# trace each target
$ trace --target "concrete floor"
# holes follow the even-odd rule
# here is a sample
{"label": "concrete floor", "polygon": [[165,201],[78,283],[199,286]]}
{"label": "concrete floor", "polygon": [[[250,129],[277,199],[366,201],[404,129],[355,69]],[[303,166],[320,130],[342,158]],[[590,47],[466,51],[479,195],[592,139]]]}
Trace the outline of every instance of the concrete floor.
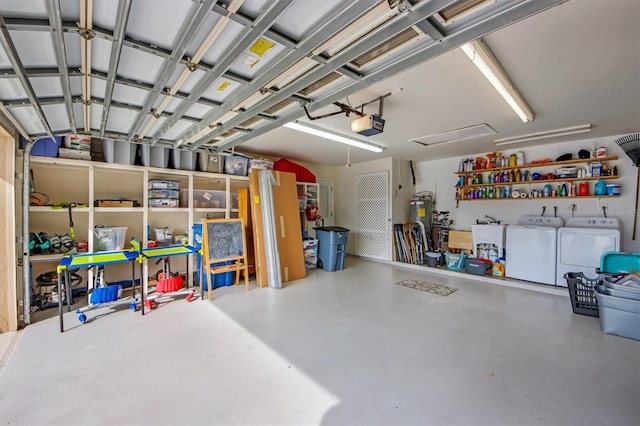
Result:
{"label": "concrete floor", "polygon": [[[73,312],[65,316],[68,331],[59,335],[56,317],[27,327],[0,369],[0,421],[5,424],[234,424],[259,425],[354,424],[569,425],[585,424],[640,425],[640,342],[602,333],[597,318],[573,315],[568,297],[469,279],[463,275],[435,273],[426,269],[416,270],[348,257],[344,271],[315,271],[306,279],[290,283],[282,290],[241,286],[216,289],[214,302],[173,300],[144,316],[125,310],[115,312],[106,308],[89,312],[90,322],[80,326]],[[460,290],[446,298],[393,284],[409,277],[456,287]]]}

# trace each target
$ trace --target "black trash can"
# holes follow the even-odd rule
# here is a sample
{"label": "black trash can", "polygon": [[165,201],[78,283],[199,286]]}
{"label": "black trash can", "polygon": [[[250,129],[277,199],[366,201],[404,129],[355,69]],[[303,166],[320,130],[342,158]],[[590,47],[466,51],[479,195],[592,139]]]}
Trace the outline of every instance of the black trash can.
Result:
{"label": "black trash can", "polygon": [[344,269],[344,265],[349,229],[335,226],[329,226],[325,227],[318,227],[314,228],[316,232],[316,237],[318,240],[318,253],[319,263],[325,271],[331,272]]}

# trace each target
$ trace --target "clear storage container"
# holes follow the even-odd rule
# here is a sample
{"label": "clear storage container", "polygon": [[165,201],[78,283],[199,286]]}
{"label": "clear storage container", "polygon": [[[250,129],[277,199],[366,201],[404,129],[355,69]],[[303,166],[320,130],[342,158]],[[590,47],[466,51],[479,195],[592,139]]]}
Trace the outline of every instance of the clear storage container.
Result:
{"label": "clear storage container", "polygon": [[149,181],[149,189],[155,189],[178,190],[179,186],[179,182],[177,181],[157,179],[152,179],[150,180]]}
{"label": "clear storage container", "polygon": [[[219,190],[205,190],[193,189],[193,208],[226,208],[226,192]],[[180,192],[180,204],[183,206],[189,206],[189,189],[182,189]]]}

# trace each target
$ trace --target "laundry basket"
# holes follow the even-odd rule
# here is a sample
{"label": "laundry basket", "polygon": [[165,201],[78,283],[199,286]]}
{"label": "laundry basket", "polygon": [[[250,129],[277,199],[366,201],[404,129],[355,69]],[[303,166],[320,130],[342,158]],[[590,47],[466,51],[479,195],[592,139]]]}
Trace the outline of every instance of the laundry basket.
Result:
{"label": "laundry basket", "polygon": [[599,308],[594,291],[595,286],[602,283],[600,279],[589,279],[581,272],[571,273],[573,272],[569,272],[564,275],[568,286],[573,312],[579,314],[597,317],[599,316]]}
{"label": "laundry basket", "polygon": [[463,270],[465,266],[466,254],[459,254],[455,253],[445,252],[445,257],[446,265],[449,270],[454,270],[458,271]]}

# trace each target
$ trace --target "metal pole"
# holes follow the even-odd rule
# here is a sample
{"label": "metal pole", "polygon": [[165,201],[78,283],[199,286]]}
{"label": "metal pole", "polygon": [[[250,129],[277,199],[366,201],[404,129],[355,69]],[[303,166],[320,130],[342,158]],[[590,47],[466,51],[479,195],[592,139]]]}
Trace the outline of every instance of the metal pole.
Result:
{"label": "metal pole", "polygon": [[30,254],[29,251],[30,231],[29,226],[29,207],[30,189],[29,185],[30,167],[30,152],[34,143],[33,141],[28,140],[24,148],[23,163],[23,180],[22,215],[23,241],[22,246],[23,262],[22,266],[23,272],[23,322],[25,326],[30,324],[31,292]]}
{"label": "metal pole", "polygon": [[57,283],[58,305],[59,322],[60,328],[61,333],[64,331],[63,316],[62,288],[62,277],[63,267],[58,264],[57,271]]}

